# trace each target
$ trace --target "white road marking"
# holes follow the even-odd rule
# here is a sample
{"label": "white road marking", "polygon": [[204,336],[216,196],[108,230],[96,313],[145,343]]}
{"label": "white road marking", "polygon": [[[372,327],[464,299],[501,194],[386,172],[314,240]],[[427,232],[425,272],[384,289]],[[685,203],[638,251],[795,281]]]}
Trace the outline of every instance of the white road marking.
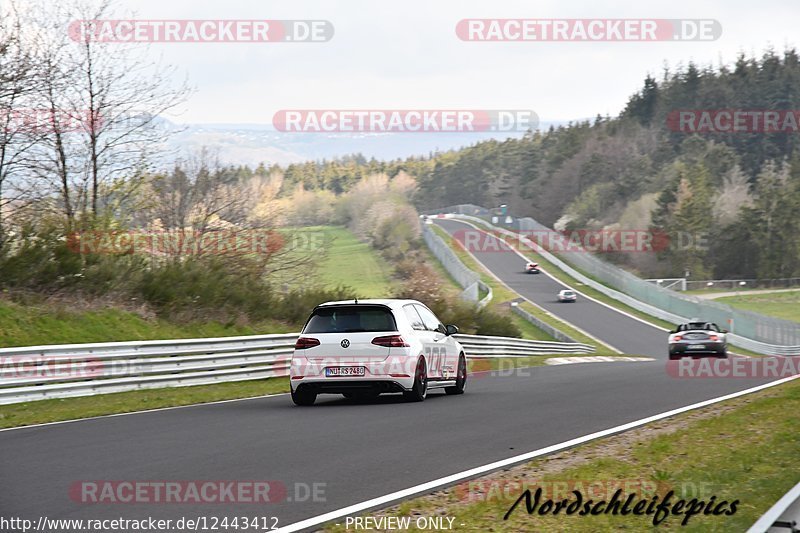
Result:
{"label": "white road marking", "polygon": [[615,357],[603,356],[587,356],[585,357],[559,357],[547,359],[545,363],[549,365],[557,365],[583,363],[610,362],[652,361],[654,362],[655,358],[645,357],[619,356]]}
{"label": "white road marking", "polygon": [[462,480],[472,478],[519,463],[594,440],[632,429],[659,420],[766,389],[800,378],[799,374],[765,384],[675,409],[579,437],[543,448],[477,467],[394,492],[284,526],[275,531],[289,533],[314,527],[339,518],[376,508],[384,507],[393,502],[432,491],[446,485],[450,485]]}

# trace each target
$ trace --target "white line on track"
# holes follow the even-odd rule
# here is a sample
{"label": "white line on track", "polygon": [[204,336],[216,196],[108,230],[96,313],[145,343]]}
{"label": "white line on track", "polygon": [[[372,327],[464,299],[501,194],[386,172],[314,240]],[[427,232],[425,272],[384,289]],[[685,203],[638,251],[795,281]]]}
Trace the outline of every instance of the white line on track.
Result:
{"label": "white line on track", "polygon": [[603,356],[586,356],[584,357],[557,357],[548,359],[544,362],[549,365],[557,365],[583,363],[612,362],[652,361],[656,361],[654,358],[646,357],[619,356],[615,357]]}
{"label": "white line on track", "polygon": [[652,416],[589,434],[543,448],[477,467],[384,495],[281,527],[275,531],[286,533],[304,530],[350,515],[376,508],[384,507],[391,503],[440,488],[467,479],[475,477],[539,457],[579,445],[594,440],[622,432],[653,422],[693,410],[776,386],[800,378],[800,374],[781,379],[765,384],[657,414]]}

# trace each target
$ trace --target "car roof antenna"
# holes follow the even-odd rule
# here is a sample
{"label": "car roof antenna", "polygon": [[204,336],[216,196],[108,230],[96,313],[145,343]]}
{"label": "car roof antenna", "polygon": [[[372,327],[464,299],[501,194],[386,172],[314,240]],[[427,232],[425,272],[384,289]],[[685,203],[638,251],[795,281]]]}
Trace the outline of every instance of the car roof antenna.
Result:
{"label": "car roof antenna", "polygon": [[356,296],[354,299],[356,305],[357,303],[358,305],[358,300]]}

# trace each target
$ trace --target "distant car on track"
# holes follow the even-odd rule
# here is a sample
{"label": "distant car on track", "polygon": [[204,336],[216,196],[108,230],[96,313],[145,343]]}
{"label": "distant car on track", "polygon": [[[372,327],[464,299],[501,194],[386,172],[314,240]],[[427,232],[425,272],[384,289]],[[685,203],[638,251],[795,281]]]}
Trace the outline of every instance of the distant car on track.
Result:
{"label": "distant car on track", "polygon": [[464,349],[452,335],[459,331],[455,325],[443,325],[431,310],[416,300],[373,299],[329,302],[316,306],[296,342],[290,370],[291,397],[295,404],[304,406],[313,405],[318,394],[341,394],[350,399],[363,400],[377,397],[380,393],[401,393],[410,401],[423,401],[430,389],[443,389],[448,394],[463,394],[466,385],[467,365]]}
{"label": "distant car on track", "polygon": [[526,273],[531,274],[539,274],[540,272],[539,264],[534,262],[527,262],[525,268]]}
{"label": "distant car on track", "polygon": [[574,290],[568,289],[564,289],[559,292],[557,296],[559,302],[574,303],[577,299],[577,295]]}
{"label": "distant car on track", "polygon": [[684,356],[695,356],[708,355],[727,359],[727,345],[726,330],[721,329],[716,324],[693,319],[692,321],[680,325],[670,333],[668,341],[670,359],[679,359]]}

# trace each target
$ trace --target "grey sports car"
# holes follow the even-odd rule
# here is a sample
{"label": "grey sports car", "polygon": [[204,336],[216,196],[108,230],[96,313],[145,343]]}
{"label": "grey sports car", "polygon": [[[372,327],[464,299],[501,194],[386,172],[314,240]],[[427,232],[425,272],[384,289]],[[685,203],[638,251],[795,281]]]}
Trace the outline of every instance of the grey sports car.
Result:
{"label": "grey sports car", "polygon": [[693,319],[692,321],[678,326],[675,331],[670,332],[669,339],[669,359],[679,359],[684,356],[713,356],[721,358],[727,358],[727,347],[726,330],[721,329],[714,323]]}

